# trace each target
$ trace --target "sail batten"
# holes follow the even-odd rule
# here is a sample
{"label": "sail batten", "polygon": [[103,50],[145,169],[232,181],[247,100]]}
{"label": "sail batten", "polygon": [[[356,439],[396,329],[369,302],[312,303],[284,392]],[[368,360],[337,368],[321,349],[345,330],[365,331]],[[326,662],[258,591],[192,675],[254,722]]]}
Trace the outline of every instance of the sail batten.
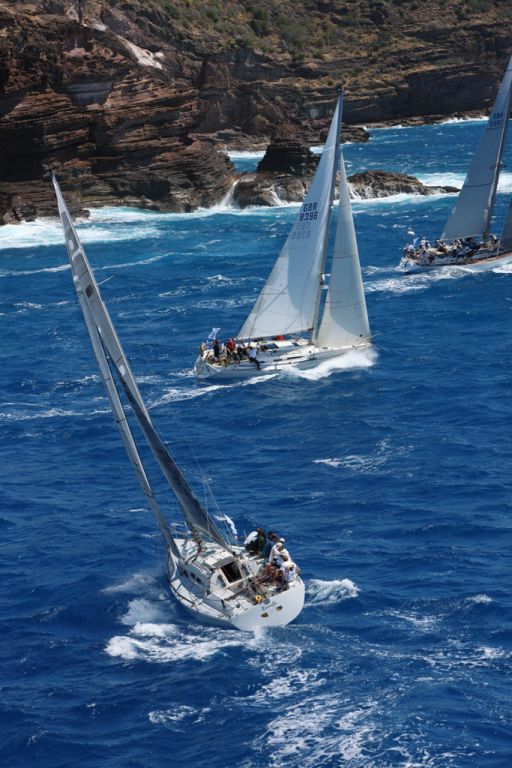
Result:
{"label": "sail batten", "polygon": [[492,215],[510,114],[512,86],[512,57],[511,57],[492,110],[464,183],[441,236],[442,240],[452,240],[469,237],[481,237],[488,234]]}
{"label": "sail batten", "polygon": [[66,245],[74,283],[104,385],[108,395],[117,426],[136,474],[164,535],[174,554],[178,552],[175,542],[155,499],[141,460],[110,369],[109,361],[114,368],[139,424],[162,471],[181,508],[186,521],[190,528],[205,534],[224,546],[229,546],[213,523],[155,431],[125,354],[100,293],[98,285],[76,232],[57,180],[53,177],[59,212],[64,230]]}
{"label": "sail batten", "polygon": [[337,104],[328,135],[315,176],[290,233],[272,270],[250,313],[238,334],[238,338],[248,339],[297,333],[314,327],[321,287],[320,280],[324,265],[330,219],[330,212],[334,190],[333,181],[336,171],[339,141],[339,126],[341,118],[341,95]]}

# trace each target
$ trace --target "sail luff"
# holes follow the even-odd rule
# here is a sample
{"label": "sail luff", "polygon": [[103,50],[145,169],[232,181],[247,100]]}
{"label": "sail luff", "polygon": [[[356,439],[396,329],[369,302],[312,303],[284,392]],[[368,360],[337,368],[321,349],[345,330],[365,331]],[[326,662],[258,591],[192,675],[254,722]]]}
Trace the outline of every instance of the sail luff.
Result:
{"label": "sail luff", "polygon": [[322,275],[326,272],[327,254],[331,226],[333,205],[335,195],[337,175],[339,167],[340,153],[340,140],[342,120],[343,104],[343,92],[339,93],[337,105],[337,113],[338,117],[336,127],[336,135],[335,160],[333,164],[329,201],[327,224],[325,229],[323,247],[323,253],[319,275],[312,335],[313,341],[316,341],[320,318],[322,291],[323,286]]}
{"label": "sail luff", "polygon": [[298,213],[295,222],[267,280],[238,335],[239,339],[248,339],[289,334],[312,330],[315,317],[326,234],[331,204],[330,197],[333,168],[336,164],[336,152],[338,121],[340,105],[338,100],[326,142],[315,174],[308,192]]}
{"label": "sail luff", "polygon": [[337,219],[330,280],[318,335],[318,346],[339,348],[347,346],[355,346],[367,343],[370,338],[370,332],[356,236],[345,166],[342,152],[341,156],[338,215]]}
{"label": "sail luff", "polygon": [[[148,436],[154,429],[125,354],[100,293],[99,288],[73,224],[56,178],[53,177],[60,215],[64,230],[67,251],[75,286],[94,350],[118,426],[123,422],[125,415],[113,381],[107,372],[108,362],[105,351],[114,366],[139,422],[164,475],[177,499],[189,527],[198,529],[215,539],[225,547],[226,542],[214,525],[165,447],[162,443],[157,446],[156,441]],[[142,464],[136,455],[135,443],[127,425],[121,431],[130,457],[139,477]]]}
{"label": "sail luff", "polygon": [[492,110],[464,183],[442,233],[441,238],[447,240],[470,237],[482,237],[488,233],[489,225],[492,216],[509,118],[511,102],[512,82],[512,57],[511,57]]}

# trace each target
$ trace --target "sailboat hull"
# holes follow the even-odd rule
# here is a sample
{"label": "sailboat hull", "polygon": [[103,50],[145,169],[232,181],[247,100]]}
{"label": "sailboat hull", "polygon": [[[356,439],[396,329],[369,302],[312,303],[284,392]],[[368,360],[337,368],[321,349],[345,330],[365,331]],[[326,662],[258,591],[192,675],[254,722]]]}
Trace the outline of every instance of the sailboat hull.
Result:
{"label": "sailboat hull", "polygon": [[447,266],[454,266],[468,272],[481,272],[507,265],[512,263],[512,250],[498,255],[491,255],[478,258],[470,259],[464,262],[451,259],[436,260],[432,263],[428,264],[419,264],[415,261],[407,258],[403,258],[399,266],[399,270],[406,274],[421,273],[427,272]]}
{"label": "sailboat hull", "polygon": [[275,343],[276,349],[258,353],[258,359],[260,367],[246,359],[240,362],[225,364],[211,362],[206,358],[199,355],[194,366],[194,374],[201,379],[213,379],[218,382],[230,382],[252,378],[257,376],[274,374],[294,368],[305,370],[314,368],[324,361],[344,356],[348,353],[357,349],[369,348],[371,345],[370,341],[365,339],[361,344],[337,348],[319,347],[302,339],[292,344],[279,342]]}
{"label": "sailboat hull", "polygon": [[[212,589],[204,589],[185,575],[190,567],[190,563],[201,568],[203,556],[197,553],[194,543],[189,543],[195,553],[190,558],[180,559],[169,552],[167,571],[167,579],[171,592],[181,606],[201,622],[226,628],[233,628],[243,631],[253,631],[267,627],[285,626],[298,617],[304,605],[305,593],[304,583],[299,577],[285,589],[274,588],[263,596],[256,597],[254,590],[247,589],[247,584],[236,584],[219,592]],[[249,571],[256,575],[262,563],[238,548],[241,559],[246,561],[246,565]],[[211,556],[215,549],[215,544],[204,553],[204,559]],[[185,542],[177,540],[178,547],[182,547]]]}

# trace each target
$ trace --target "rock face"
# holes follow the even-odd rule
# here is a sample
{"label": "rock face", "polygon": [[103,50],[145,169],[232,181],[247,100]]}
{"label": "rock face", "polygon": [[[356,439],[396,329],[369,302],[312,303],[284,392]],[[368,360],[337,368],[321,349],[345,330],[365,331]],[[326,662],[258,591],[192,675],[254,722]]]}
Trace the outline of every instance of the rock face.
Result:
{"label": "rock face", "polygon": [[[512,47],[510,13],[507,4],[425,0],[420,4],[394,0],[324,0],[317,2],[248,3],[237,0],[194,3],[187,0],[37,0],[0,0],[0,221],[12,221],[56,211],[46,171],[53,167],[74,209],[114,202],[177,212],[216,202],[228,192],[235,175],[229,160],[218,149],[267,145],[277,128],[311,145],[324,139],[340,83],[345,89],[344,120],[351,124],[483,109],[492,101]],[[365,139],[365,133],[343,133],[348,140]]]}

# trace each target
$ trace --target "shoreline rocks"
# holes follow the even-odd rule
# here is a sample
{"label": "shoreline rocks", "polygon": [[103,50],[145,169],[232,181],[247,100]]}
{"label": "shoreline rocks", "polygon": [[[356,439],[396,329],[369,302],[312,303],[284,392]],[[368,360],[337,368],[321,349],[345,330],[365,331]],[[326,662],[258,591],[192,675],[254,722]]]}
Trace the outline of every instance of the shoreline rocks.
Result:
{"label": "shoreline rocks", "polygon": [[[401,3],[399,11],[393,4],[347,24],[336,3],[326,3],[313,15],[302,3],[293,5],[294,14],[317,35],[294,40],[280,34],[285,30],[297,35],[301,29],[287,30],[287,4],[280,6],[273,21],[264,24],[252,7],[234,2],[216,19],[210,7],[178,0],[172,4],[126,0],[120,5],[101,0],[34,0],[16,3],[0,0],[0,224],[57,214],[47,171],[54,169],[73,210],[105,205],[129,205],[166,211],[186,211],[220,202],[238,177],[225,151],[260,148],[275,140],[275,129],[300,142],[314,146],[324,141],[339,86],[345,90],[343,141],[368,141],[363,125],[423,124],[484,110],[493,100],[511,48],[510,33],[497,6],[476,12],[467,7],[468,23],[454,27],[454,7],[448,3],[442,18],[430,19],[421,7]],[[281,178],[275,189],[294,199],[302,194],[298,181]],[[248,200],[250,190],[244,181],[237,193]],[[268,198],[268,192],[260,185],[257,197]],[[401,45],[388,45],[391,38]]]}

